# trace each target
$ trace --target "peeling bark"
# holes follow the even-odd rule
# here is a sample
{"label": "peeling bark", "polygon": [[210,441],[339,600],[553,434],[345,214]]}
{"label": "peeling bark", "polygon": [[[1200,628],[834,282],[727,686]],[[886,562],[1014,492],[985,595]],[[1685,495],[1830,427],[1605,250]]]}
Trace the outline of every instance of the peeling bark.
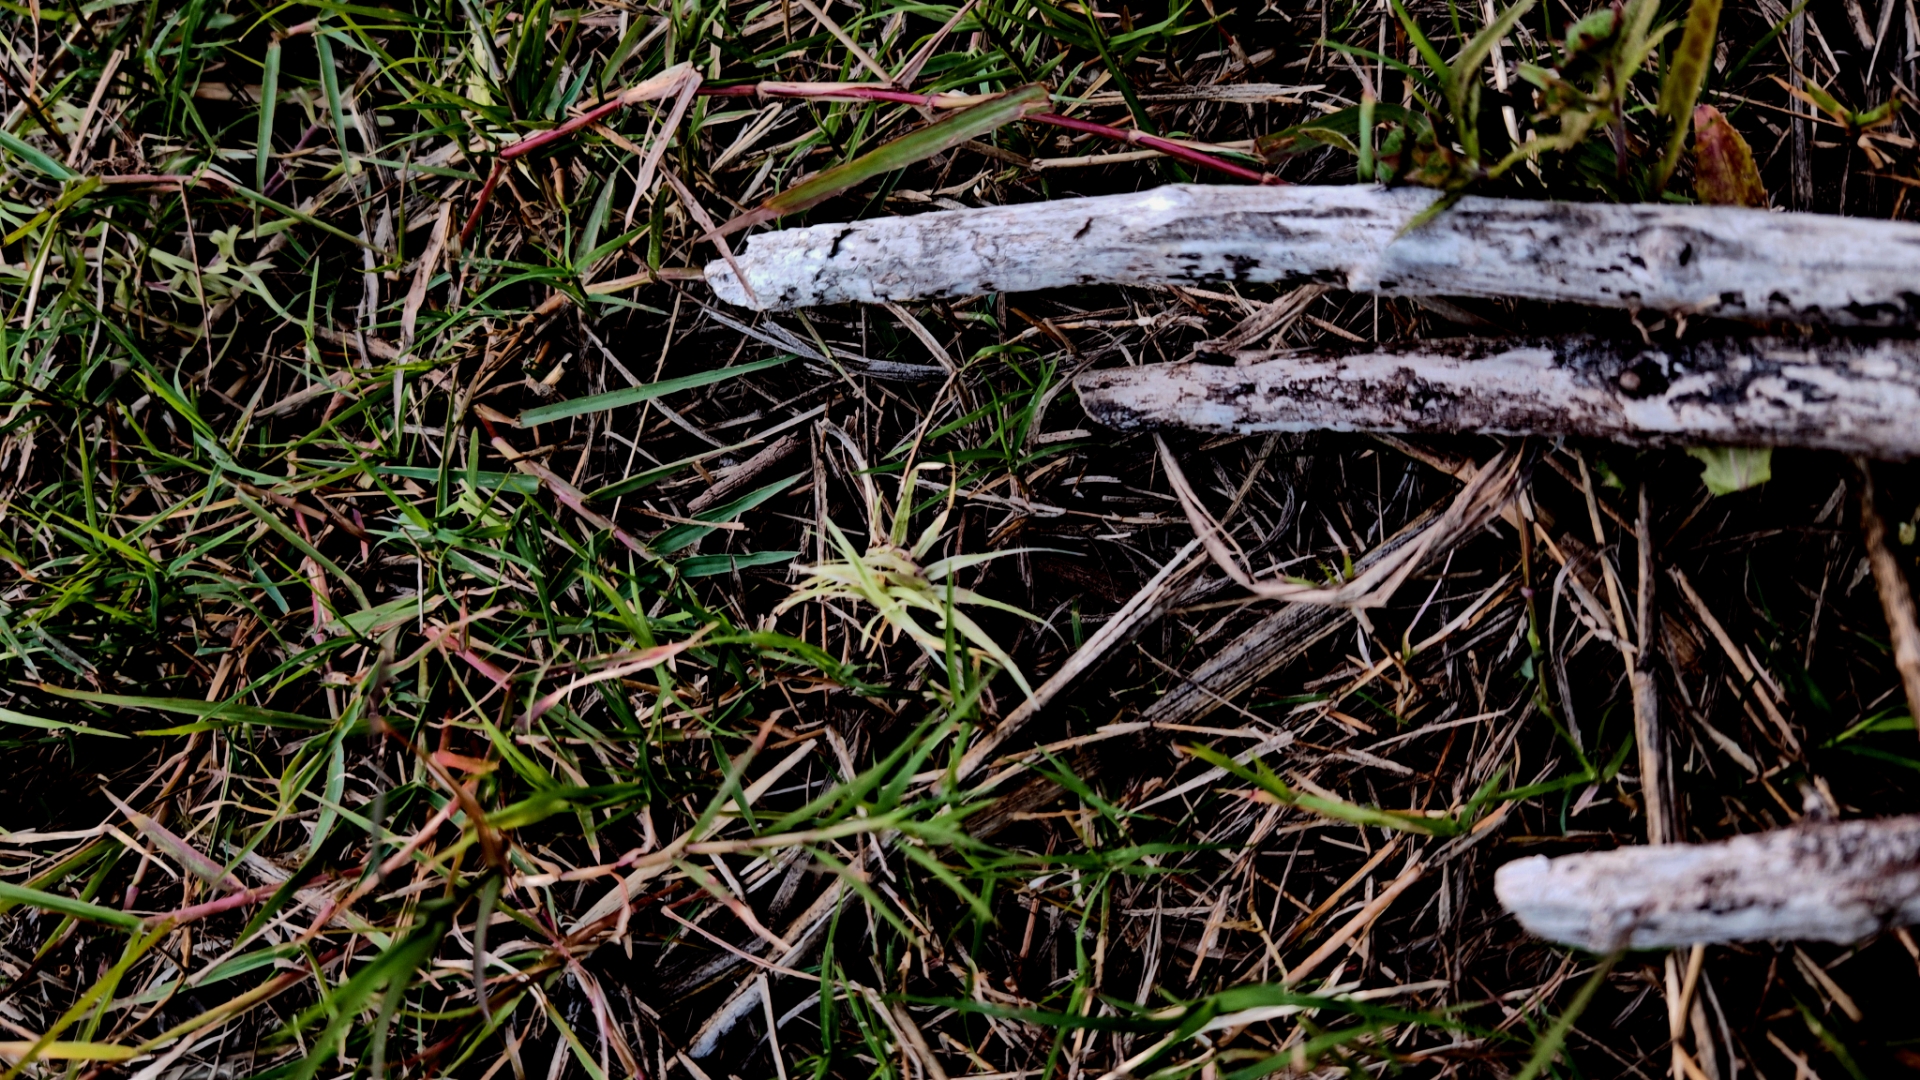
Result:
{"label": "peeling bark", "polygon": [[1737,837],[1712,844],[1633,847],[1553,858],[1534,856],[1503,865],[1495,875],[1495,891],[1503,906],[1534,935],[1601,953],[1622,947],[1655,948],[1753,940],[1818,940],[1843,943],[1858,941],[1886,928],[1920,923],[1920,815],[1884,819],[1802,823],[1786,829]]}
{"label": "peeling bark", "polygon": [[1576,336],[1525,340],[1459,339],[1418,343],[1416,352],[1277,356],[1239,368],[1191,363],[1102,370],[1081,375],[1074,381],[1084,408],[1093,419],[1119,429],[1181,428],[1220,432],[1308,431],[1528,434],[1586,436],[1642,445],[1693,444],[1768,445],[1834,449],[1894,460],[1920,455],[1920,343],[1911,340],[1806,342],[1774,338],[1716,340],[1663,348]]}
{"label": "peeling bark", "polygon": [[1706,206],[1578,204],[1469,197],[1403,237],[1401,229],[1439,196],[1428,189],[1359,186],[1263,187],[1172,185],[1140,193],[932,213],[784,230],[754,236],[738,261],[760,303],[752,305],[731,268],[721,261],[706,267],[707,280],[728,303],[778,309],[842,302],[879,303],[1098,283],[1143,285],[1209,282],[1318,282],[1381,295],[1516,297],[1737,318],[1869,326],[1920,324],[1920,224]]}

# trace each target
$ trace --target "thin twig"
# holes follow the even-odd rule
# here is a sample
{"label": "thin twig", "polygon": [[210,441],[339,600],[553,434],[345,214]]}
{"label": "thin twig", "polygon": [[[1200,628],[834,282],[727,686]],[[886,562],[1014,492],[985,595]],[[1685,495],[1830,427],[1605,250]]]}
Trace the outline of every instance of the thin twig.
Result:
{"label": "thin twig", "polygon": [[1879,510],[1872,463],[1864,459],[1855,459],[1861,479],[1861,519],[1868,559],[1888,625],[1893,651],[1893,660],[1900,677],[1914,722],[1920,727],[1920,625],[1916,621],[1916,608],[1909,582],[1898,560],[1888,545],[1886,523]]}

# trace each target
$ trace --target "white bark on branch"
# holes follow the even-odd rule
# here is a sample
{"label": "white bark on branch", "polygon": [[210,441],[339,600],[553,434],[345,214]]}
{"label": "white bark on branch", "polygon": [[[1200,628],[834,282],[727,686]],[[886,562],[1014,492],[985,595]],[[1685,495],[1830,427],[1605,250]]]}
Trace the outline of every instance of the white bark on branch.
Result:
{"label": "white bark on branch", "polygon": [[1101,370],[1080,375],[1074,384],[1090,417],[1119,429],[1174,427],[1216,432],[1341,431],[1579,435],[1644,445],[1686,444],[1779,445],[1841,450],[1890,460],[1920,456],[1920,344],[1910,340],[1805,342],[1773,338],[1718,340],[1661,348],[1577,336],[1534,340],[1456,339],[1418,343],[1408,351],[1339,356],[1279,356],[1243,367],[1175,364]]}
{"label": "white bark on branch", "polygon": [[1468,197],[1404,237],[1400,230],[1439,196],[1429,189],[1360,186],[1262,187],[1172,185],[1140,193],[932,213],[784,230],[754,236],[737,262],[752,284],[756,306],[724,261],[706,267],[707,279],[721,298],[735,304],[780,309],[841,302],[879,303],[1099,283],[1143,285],[1206,282],[1321,282],[1380,295],[1516,297],[1740,318],[1876,326],[1920,323],[1920,224],[1703,206],[1576,204]]}
{"label": "white bark on branch", "polygon": [[1621,947],[1655,948],[1754,940],[1815,940],[1850,943],[1890,927],[1920,923],[1920,815],[1886,819],[1802,823],[1786,829],[1737,837],[1712,844],[1633,847],[1553,858],[1534,856],[1503,865],[1496,873],[1495,890],[1502,905],[1534,935],[1602,953]]}

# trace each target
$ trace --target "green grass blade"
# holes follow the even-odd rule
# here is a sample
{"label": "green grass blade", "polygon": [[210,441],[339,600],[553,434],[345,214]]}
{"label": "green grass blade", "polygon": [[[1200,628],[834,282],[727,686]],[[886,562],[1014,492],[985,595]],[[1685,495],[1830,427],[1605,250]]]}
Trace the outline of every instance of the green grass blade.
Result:
{"label": "green grass blade", "polygon": [[0,722],[54,731],[63,731],[79,734],[123,739],[130,737],[123,733],[84,725],[46,719],[8,709],[0,708]]}
{"label": "green grass blade", "polygon": [[0,128],[0,147],[19,157],[35,169],[56,180],[69,181],[76,178],[76,174],[58,161],[6,130]]}
{"label": "green grass blade", "polygon": [[521,414],[517,423],[524,428],[594,412],[607,411],[639,403],[679,391],[711,385],[735,377],[763,370],[783,364],[794,358],[791,353],[725,368],[718,368],[679,377],[537,407]]}
{"label": "green grass blade", "polygon": [[[101,1061],[123,1061],[132,1058],[135,1053],[134,1048],[106,1043],[56,1040],[38,1046],[35,1056],[38,1060]],[[24,1041],[0,1042],[0,1054],[12,1057],[23,1056],[35,1047],[35,1043]]]}
{"label": "green grass blade", "polygon": [[1047,110],[1050,98],[1044,86],[1027,85],[989,102],[957,111],[922,128],[891,141],[858,158],[829,169],[769,199],[755,213],[762,220],[801,211],[875,177],[891,172],[951,149],[1029,115]]}
{"label": "green grass blade", "polygon": [[197,699],[115,694],[76,690],[44,684],[39,688],[51,694],[97,704],[128,708],[137,708],[191,716],[199,719],[313,730],[323,730],[332,726],[328,721],[294,713],[260,708],[231,701],[205,701]]}
{"label": "green grass blade", "polygon": [[1534,1052],[1515,1080],[1533,1080],[1550,1066],[1562,1047],[1574,1024],[1590,1003],[1622,953],[1617,951],[1603,958],[1581,986],[1574,999],[1535,1044]]}
{"label": "green grass blade", "polygon": [[1663,190],[1677,165],[1691,121],[1694,105],[1703,86],[1714,48],[1723,0],[1692,0],[1680,43],[1670,58],[1660,88],[1657,111],[1671,124],[1666,145],[1655,176],[1655,190]]}
{"label": "green grass blade", "polygon": [[319,62],[320,75],[329,113],[329,117],[343,165],[351,175],[358,165],[351,156],[346,137],[346,128],[337,69],[328,31],[319,31],[313,35]]}
{"label": "green grass blade", "polygon": [[1536,0],[1520,0],[1508,7],[1469,41],[1451,65],[1451,77],[1455,86],[1460,86],[1477,77],[1477,70],[1497,43],[1511,32],[1518,19],[1534,6]]}
{"label": "green grass blade", "polygon": [[752,567],[780,565],[791,562],[803,553],[796,550],[767,551],[736,554],[693,556],[678,563],[682,578],[697,578],[729,574]]}
{"label": "green grass blade", "polygon": [[237,502],[303,554],[307,556],[341,582],[363,610],[373,609],[372,604],[356,581],[334,562],[315,548],[277,516],[266,510],[244,493],[236,489],[234,496]]}
{"label": "green grass blade", "polygon": [[761,487],[740,498],[720,506],[705,510],[695,515],[695,520],[716,522],[716,526],[677,525],[660,534],[650,546],[663,555],[681,549],[715,530],[717,524],[727,522],[781,493],[806,474],[797,473]]}
{"label": "green grass blade", "polygon": [[690,468],[696,463],[744,448],[752,443],[739,443],[713,449],[685,458],[665,463],[589,493],[587,497],[589,501],[597,501],[616,497],[644,489]]}
{"label": "green grass blade", "polygon": [[255,189],[261,191],[266,191],[269,166],[273,150],[272,137],[282,53],[282,45],[277,35],[267,49],[263,69],[255,157]]}
{"label": "green grass blade", "polygon": [[1441,89],[1444,96],[1450,101],[1454,99],[1456,83],[1451,67],[1442,57],[1438,50],[1422,31],[1417,21],[1399,0],[1389,0],[1392,11],[1400,21],[1410,40],[1435,76],[1442,82]]}
{"label": "green grass blade", "polygon": [[0,881],[0,900],[129,930],[139,930],[144,924],[140,917],[124,912],[83,901]]}

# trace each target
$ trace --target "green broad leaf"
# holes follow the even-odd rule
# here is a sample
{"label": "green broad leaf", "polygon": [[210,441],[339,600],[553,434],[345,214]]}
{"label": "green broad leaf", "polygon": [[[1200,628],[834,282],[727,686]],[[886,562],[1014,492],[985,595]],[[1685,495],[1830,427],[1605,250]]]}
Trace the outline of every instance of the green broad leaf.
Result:
{"label": "green broad leaf", "polygon": [[64,915],[130,930],[140,930],[145,923],[140,917],[124,912],[87,902],[0,881],[0,901],[6,901],[8,906],[24,905]]}
{"label": "green broad leaf", "polygon": [[1567,28],[1564,48],[1567,59],[1591,54],[1614,41],[1621,27],[1621,11],[1612,7],[1604,7],[1583,16]]}
{"label": "green broad leaf", "polygon": [[333,726],[330,721],[288,712],[260,708],[231,701],[205,701],[195,699],[111,694],[63,688],[43,683],[39,688],[47,693],[101,705],[147,709],[165,713],[191,716],[201,720],[309,730],[326,730]]}
{"label": "green broad leaf", "polygon": [[593,412],[605,411],[635,404],[682,390],[705,386],[780,365],[794,359],[793,355],[785,354],[731,367],[715,369],[679,377],[537,407],[521,414],[517,423],[523,428]]}
{"label": "green broad leaf", "polygon": [[1692,0],[1680,43],[1669,59],[1661,85],[1657,107],[1670,126],[1667,142],[1657,173],[1657,186],[1664,187],[1678,162],[1697,98],[1703,86],[1713,52],[1723,0]]}
{"label": "green broad leaf", "polygon": [[1008,123],[1048,110],[1051,101],[1045,86],[1028,84],[986,103],[956,111],[924,127],[886,143],[853,160],[830,168],[766,200],[761,207],[735,220],[730,229],[801,211],[877,176],[904,168],[991,132]]}
{"label": "green broad leaf", "polygon": [[651,545],[658,553],[668,554],[688,546],[698,539],[714,531],[718,523],[727,522],[771,499],[806,474],[797,473],[764,486],[734,501],[702,511],[694,516],[696,521],[717,523],[713,526],[693,525],[677,525],[662,532]]}
{"label": "green broad leaf", "polygon": [[781,564],[790,562],[801,555],[801,551],[765,551],[752,553],[693,556],[679,563],[680,575],[685,578],[695,578],[722,575],[746,568]]}
{"label": "green broad leaf", "polygon": [[81,734],[123,739],[130,737],[122,733],[68,722],[51,720],[18,712],[14,710],[0,708],[0,722],[55,731],[63,731]]}
{"label": "green broad leaf", "polygon": [[0,128],[0,147],[20,158],[35,169],[56,180],[69,181],[76,178],[76,174],[58,161],[6,130]]}
{"label": "green broad leaf", "polygon": [[1759,485],[1771,479],[1771,448],[1712,447],[1708,448],[1689,448],[1686,453],[1704,463],[1702,480],[1713,495],[1725,495]]}

